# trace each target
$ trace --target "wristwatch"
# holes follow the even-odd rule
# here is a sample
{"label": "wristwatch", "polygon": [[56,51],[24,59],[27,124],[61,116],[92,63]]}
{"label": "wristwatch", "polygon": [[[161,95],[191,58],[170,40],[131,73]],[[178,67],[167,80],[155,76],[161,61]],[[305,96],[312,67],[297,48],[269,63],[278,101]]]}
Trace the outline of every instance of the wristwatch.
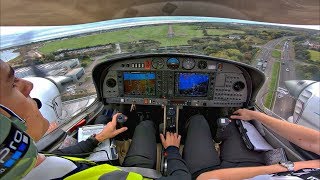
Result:
{"label": "wristwatch", "polygon": [[279,162],[280,165],[288,169],[288,171],[294,171],[294,163],[290,161],[287,161],[283,162]]}
{"label": "wristwatch", "polygon": [[91,135],[88,139],[92,140],[95,146],[101,145],[99,144],[102,142],[100,142],[95,138],[96,134],[92,134],[94,135]]}

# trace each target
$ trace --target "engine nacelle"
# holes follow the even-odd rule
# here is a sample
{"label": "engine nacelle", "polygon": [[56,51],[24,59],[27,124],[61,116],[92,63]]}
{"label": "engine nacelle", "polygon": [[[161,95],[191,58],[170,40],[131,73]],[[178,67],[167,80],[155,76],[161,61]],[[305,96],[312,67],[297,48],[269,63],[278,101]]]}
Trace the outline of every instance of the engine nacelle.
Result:
{"label": "engine nacelle", "polygon": [[51,81],[47,79],[38,77],[29,77],[25,78],[22,78],[33,83],[33,89],[30,94],[30,97],[39,99],[42,103],[42,107],[39,109],[41,113],[50,123],[50,124],[56,122],[62,114],[62,103],[60,93],[56,85]]}

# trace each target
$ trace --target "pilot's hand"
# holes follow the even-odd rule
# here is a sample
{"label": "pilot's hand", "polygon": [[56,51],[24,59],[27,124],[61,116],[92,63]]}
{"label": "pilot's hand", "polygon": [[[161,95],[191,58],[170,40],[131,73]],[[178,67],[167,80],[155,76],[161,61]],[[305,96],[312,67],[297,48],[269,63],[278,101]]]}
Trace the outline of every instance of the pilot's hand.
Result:
{"label": "pilot's hand", "polygon": [[166,136],[165,138],[163,134],[160,134],[160,138],[162,142],[162,144],[165,149],[170,146],[175,146],[179,148],[180,145],[181,135],[179,135],[176,133],[174,133],[166,132]]}
{"label": "pilot's hand", "polygon": [[230,118],[233,119],[248,120],[256,119],[255,118],[255,116],[254,116],[256,112],[251,110],[245,109],[240,109],[238,110],[233,113],[235,115],[231,115]]}
{"label": "pilot's hand", "polygon": [[112,138],[125,131],[129,128],[125,127],[123,127],[119,129],[116,129],[117,124],[117,120],[116,120],[118,115],[122,113],[118,113],[114,115],[113,114],[112,121],[108,123],[107,123],[103,130],[98,134],[97,134],[95,138],[100,142],[105,141],[103,140],[108,139]]}

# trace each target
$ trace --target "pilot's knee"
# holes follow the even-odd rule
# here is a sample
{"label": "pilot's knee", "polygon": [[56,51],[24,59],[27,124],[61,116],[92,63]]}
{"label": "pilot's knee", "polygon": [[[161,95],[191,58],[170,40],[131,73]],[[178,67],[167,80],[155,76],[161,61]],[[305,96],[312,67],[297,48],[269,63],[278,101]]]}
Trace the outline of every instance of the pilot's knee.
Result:
{"label": "pilot's knee", "polygon": [[154,128],[154,124],[153,121],[147,120],[140,122],[138,126],[138,127],[149,128]]}
{"label": "pilot's knee", "polygon": [[194,115],[190,117],[190,123],[197,123],[206,122],[206,120],[204,116],[199,114],[195,115]]}

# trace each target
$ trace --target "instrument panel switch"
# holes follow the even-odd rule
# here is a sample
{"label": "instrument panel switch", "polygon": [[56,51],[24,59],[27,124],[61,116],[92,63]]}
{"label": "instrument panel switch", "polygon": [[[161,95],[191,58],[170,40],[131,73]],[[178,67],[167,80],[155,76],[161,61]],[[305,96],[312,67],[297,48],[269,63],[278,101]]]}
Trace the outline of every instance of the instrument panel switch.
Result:
{"label": "instrument panel switch", "polygon": [[144,69],[150,70],[151,68],[151,61],[150,60],[146,60],[144,63]]}

